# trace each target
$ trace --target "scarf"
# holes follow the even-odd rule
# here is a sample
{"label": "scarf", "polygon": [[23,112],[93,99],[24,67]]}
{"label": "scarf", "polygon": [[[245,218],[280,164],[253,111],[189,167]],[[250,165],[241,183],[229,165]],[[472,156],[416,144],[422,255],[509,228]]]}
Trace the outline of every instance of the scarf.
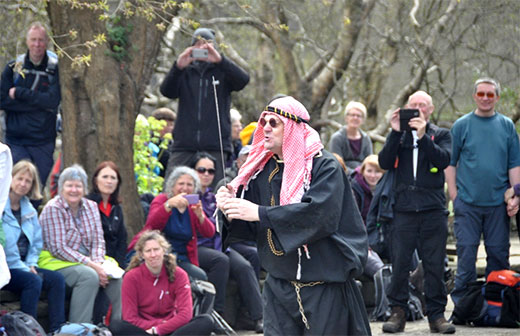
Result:
{"label": "scarf", "polygon": [[[298,101],[292,97],[288,96],[273,100],[264,110],[260,116],[262,118],[269,114],[275,115],[282,121],[284,126],[282,151],[284,163],[284,167],[280,195],[280,206],[300,202],[304,193],[308,188],[310,184],[313,159],[323,148],[318,132],[308,124],[310,117],[306,108]],[[274,154],[270,151],[264,148],[264,133],[262,125],[258,123],[253,139],[252,148],[247,160],[241,168],[237,176],[230,184],[236,193],[240,185],[246,187],[252,177],[262,171],[265,165]],[[304,119],[299,122],[294,120]]]}

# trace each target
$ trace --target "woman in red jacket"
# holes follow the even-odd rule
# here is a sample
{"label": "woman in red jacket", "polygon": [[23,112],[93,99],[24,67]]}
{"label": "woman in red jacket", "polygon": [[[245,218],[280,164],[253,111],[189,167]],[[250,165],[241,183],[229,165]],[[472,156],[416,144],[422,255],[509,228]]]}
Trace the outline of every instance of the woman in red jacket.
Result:
{"label": "woman in red jacket", "polygon": [[186,196],[200,190],[200,182],[197,173],[191,168],[180,166],[175,168],[168,178],[163,193],[155,197],[151,204],[146,224],[142,230],[134,238],[130,244],[128,250],[132,249],[143,232],[149,230],[157,230],[161,231],[172,247],[173,252],[176,256],[178,265],[186,271],[191,278],[207,281],[206,273],[199,267],[197,247],[197,235],[210,238],[215,234],[215,226],[205,215],[200,201],[190,205]]}
{"label": "woman in red jacket", "polygon": [[200,315],[192,319],[192,299],[189,279],[186,272],[176,265],[176,257],[170,253],[170,245],[157,230],[143,232],[135,246],[136,253],[133,257],[123,279],[122,292],[122,320],[112,321],[110,325],[111,332],[116,335],[209,335],[213,329],[213,321],[209,315]]}

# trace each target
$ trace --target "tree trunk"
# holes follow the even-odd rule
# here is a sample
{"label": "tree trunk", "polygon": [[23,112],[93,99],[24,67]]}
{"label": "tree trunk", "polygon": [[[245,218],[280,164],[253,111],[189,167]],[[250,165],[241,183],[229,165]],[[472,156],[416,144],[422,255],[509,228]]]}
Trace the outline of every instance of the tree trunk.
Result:
{"label": "tree trunk", "polygon": [[[120,194],[123,200],[123,209],[129,237],[133,237],[143,226],[143,213],[136,188],[133,159],[133,136],[136,116],[139,112],[144,96],[144,90],[151,76],[163,33],[156,28],[159,19],[148,21],[140,17],[135,16],[121,20],[120,25],[133,27],[128,36],[129,46],[126,47],[128,55],[121,63],[108,54],[109,46],[105,44],[89,50],[76,48],[67,51],[72,56],[90,52],[92,56],[91,66],[72,67],[72,61],[66,57],[60,58],[60,77],[62,94],[63,124],[63,155],[65,167],[75,163],[81,164],[90,176],[101,161],[112,160],[118,165],[122,178]],[[78,38],[73,41],[66,37],[55,41],[63,48],[92,40],[95,35],[104,33],[108,36],[105,22],[98,19],[102,12],[85,9],[72,8],[68,5],[57,1],[50,1],[47,8],[52,28],[55,36],[66,36],[71,29],[78,31]]]}

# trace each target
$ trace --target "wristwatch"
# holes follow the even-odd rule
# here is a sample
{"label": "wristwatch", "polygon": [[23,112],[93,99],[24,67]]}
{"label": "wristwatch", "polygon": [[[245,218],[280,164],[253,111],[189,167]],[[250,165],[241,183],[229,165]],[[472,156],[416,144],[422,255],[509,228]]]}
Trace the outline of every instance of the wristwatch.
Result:
{"label": "wristwatch", "polygon": [[173,207],[168,203],[168,201],[165,202],[165,207],[170,211],[171,211]]}

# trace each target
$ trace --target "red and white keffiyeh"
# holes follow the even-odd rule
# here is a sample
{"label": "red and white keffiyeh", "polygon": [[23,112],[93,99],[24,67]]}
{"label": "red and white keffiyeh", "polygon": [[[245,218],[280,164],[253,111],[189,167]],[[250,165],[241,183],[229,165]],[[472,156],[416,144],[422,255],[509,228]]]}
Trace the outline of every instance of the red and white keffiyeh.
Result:
{"label": "red and white keffiyeh", "polygon": [[[305,191],[310,184],[313,158],[323,147],[318,132],[305,122],[297,122],[292,119],[276,113],[264,110],[259,118],[261,118],[269,114],[275,115],[284,123],[284,128],[282,149],[284,164],[284,168],[280,196],[280,206],[300,202]],[[264,148],[264,134],[263,127],[258,123],[254,136],[251,151],[245,163],[241,168],[236,178],[230,183],[236,193],[240,185],[246,186],[252,176],[262,170],[267,162],[275,154]],[[272,101],[268,106],[309,121],[310,117],[306,108],[298,101],[292,97],[287,96]]]}

